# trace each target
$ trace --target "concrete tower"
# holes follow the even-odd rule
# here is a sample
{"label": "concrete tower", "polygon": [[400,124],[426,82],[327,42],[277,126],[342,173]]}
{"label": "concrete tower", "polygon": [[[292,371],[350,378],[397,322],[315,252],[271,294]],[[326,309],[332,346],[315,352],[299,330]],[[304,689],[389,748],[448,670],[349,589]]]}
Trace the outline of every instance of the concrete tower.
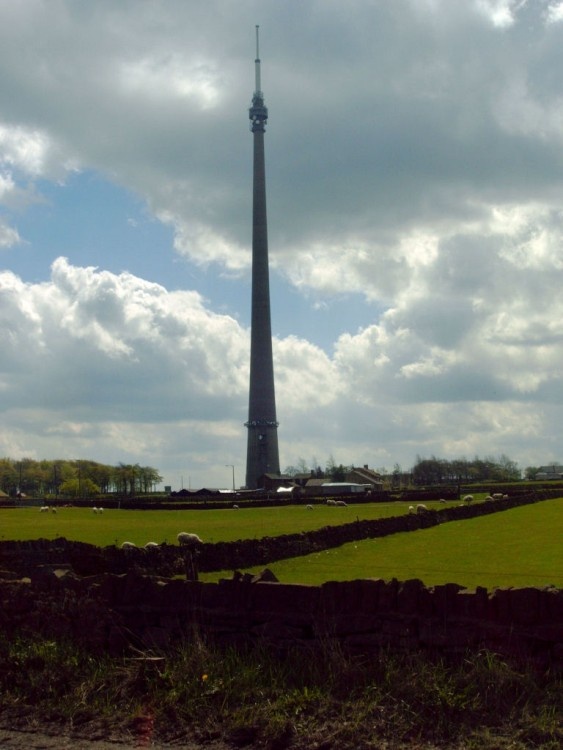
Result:
{"label": "concrete tower", "polygon": [[266,473],[280,474],[274,381],[270,305],[266,198],[264,135],[268,114],[261,89],[259,47],[259,26],[256,27],[255,90],[249,112],[250,123],[254,144],[253,171],[252,277],[251,347],[250,360],[249,411],[248,421],[244,424],[248,429],[246,485],[249,489],[256,489],[259,478]]}

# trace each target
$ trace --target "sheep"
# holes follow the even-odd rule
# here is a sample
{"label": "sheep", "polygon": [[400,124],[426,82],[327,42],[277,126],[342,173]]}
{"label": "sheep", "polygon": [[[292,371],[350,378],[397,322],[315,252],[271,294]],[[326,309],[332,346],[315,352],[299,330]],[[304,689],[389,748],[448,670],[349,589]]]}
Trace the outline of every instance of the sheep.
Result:
{"label": "sheep", "polygon": [[99,507],[98,509],[98,513],[103,515],[104,511],[103,507]]}
{"label": "sheep", "polygon": [[177,539],[180,546],[184,546],[193,547],[199,544],[203,543],[201,539],[196,533],[181,532],[177,535]]}
{"label": "sheep", "polygon": [[509,495],[507,494],[503,494],[502,497],[503,500],[507,500],[509,499]]}
{"label": "sheep", "polygon": [[494,495],[492,496],[488,495],[490,496],[485,497],[484,501],[487,502],[493,502],[495,498],[494,499]]}
{"label": "sheep", "polygon": [[306,507],[308,510],[313,510],[314,508],[314,506],[310,504],[307,504]]}
{"label": "sheep", "polygon": [[473,495],[467,495],[463,497],[463,501],[467,503],[471,503],[474,499]]}
{"label": "sheep", "polygon": [[127,541],[124,541],[121,545],[121,549],[126,551],[129,550],[135,549],[138,547],[135,543]]}
{"label": "sheep", "polygon": [[233,504],[232,507],[232,509],[239,510],[239,505],[235,504]]}
{"label": "sheep", "polygon": [[95,505],[92,509],[92,513],[94,514],[97,514],[98,513],[98,509]]}
{"label": "sheep", "polygon": [[439,503],[445,504],[446,502],[446,500],[442,498],[440,498],[439,501]]}
{"label": "sheep", "polygon": [[497,499],[503,499],[503,494],[501,493],[494,493],[492,496],[492,498],[496,500]]}
{"label": "sheep", "polygon": [[336,501],[333,499],[329,498],[328,500],[327,498],[326,505],[329,506],[334,506],[336,505]]}
{"label": "sheep", "polygon": [[48,506],[41,506],[40,508],[40,512],[42,513],[50,511]]}
{"label": "sheep", "polygon": [[413,505],[409,505],[408,509],[409,511],[409,513],[415,513],[415,509]]}
{"label": "sheep", "polygon": [[420,514],[425,513],[429,510],[425,504],[417,504],[416,508],[416,512]]}
{"label": "sheep", "polygon": [[51,507],[50,509],[51,513],[56,514],[58,511],[56,507]]}
{"label": "sheep", "polygon": [[347,503],[345,501],[341,500],[337,500],[336,502],[335,500],[335,505],[341,507],[347,507]]}
{"label": "sheep", "polygon": [[144,546],[145,549],[148,550],[157,549],[161,546],[157,543],[155,542],[150,541],[152,542],[147,542]]}

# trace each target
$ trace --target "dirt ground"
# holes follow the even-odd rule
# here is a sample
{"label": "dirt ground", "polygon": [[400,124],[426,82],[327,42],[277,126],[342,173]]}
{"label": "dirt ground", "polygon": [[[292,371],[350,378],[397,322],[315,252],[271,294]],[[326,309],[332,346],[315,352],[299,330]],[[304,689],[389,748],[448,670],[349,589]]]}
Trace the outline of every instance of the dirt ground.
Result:
{"label": "dirt ground", "polygon": [[230,750],[231,746],[216,742],[204,745],[189,743],[180,740],[172,744],[162,744],[149,738],[136,738],[132,737],[128,740],[121,738],[86,738],[70,732],[66,733],[50,733],[43,730],[30,729],[24,730],[15,730],[0,727],[0,750],[130,750],[142,748],[150,750]]}
{"label": "dirt ground", "polygon": [[[149,740],[131,738],[128,742],[121,739],[90,739],[71,734],[52,734],[36,730],[12,730],[0,728],[0,750],[138,750],[142,748],[146,750],[233,750],[236,745],[213,742],[202,744],[185,743],[182,739],[172,744],[163,744]],[[435,745],[392,745],[385,742],[379,746],[379,750],[438,750]],[[252,750],[253,745],[247,745],[245,750]],[[459,746],[451,750],[463,750]],[[331,750],[337,750],[334,746]],[[442,747],[440,750],[448,750]]]}
{"label": "dirt ground", "polygon": [[[171,743],[163,744],[148,737],[142,737],[110,735],[106,737],[85,736],[66,730],[35,727],[15,729],[8,727],[0,721],[0,750],[138,750],[142,749],[147,750],[233,750],[241,745],[214,741],[198,744],[179,738]],[[383,741],[378,747],[378,750],[438,750],[435,745],[421,745],[417,743],[406,746],[401,743],[397,745]],[[336,746],[321,744],[320,747],[332,750],[338,750]],[[251,750],[255,746],[244,743],[244,750]],[[463,750],[458,745],[453,750]],[[442,746],[440,750],[448,750]]]}
{"label": "dirt ground", "polygon": [[28,717],[23,720],[19,717],[8,717],[0,715],[0,750],[130,750],[142,748],[149,750],[210,750],[232,750],[232,745],[228,745],[219,740],[208,741],[204,744],[197,743],[182,737],[177,737],[165,743],[152,738],[152,727],[145,722],[136,726],[110,728],[105,725],[96,726],[94,723],[75,731],[72,727],[35,723]]}

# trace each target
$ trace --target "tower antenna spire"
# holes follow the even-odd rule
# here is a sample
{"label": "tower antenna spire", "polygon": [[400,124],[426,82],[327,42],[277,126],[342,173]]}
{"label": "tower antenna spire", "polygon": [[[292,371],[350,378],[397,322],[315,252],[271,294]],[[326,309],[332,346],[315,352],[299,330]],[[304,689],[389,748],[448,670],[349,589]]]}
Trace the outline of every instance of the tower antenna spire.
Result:
{"label": "tower antenna spire", "polygon": [[260,66],[259,43],[259,25],[256,25],[256,47],[255,70],[255,94],[261,94],[261,83]]}
{"label": "tower antenna spire", "polygon": [[252,99],[252,104],[249,110],[250,126],[251,131],[255,132],[259,131],[264,132],[268,117],[268,110],[264,103],[264,96],[261,90],[261,82],[259,48],[259,26],[256,24],[256,47],[255,70],[255,90]]}

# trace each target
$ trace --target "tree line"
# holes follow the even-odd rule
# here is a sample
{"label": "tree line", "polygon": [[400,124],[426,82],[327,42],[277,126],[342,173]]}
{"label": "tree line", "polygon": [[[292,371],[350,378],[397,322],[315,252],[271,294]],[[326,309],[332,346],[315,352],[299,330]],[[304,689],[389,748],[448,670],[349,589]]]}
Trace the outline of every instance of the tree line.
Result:
{"label": "tree line", "polygon": [[[417,457],[414,466],[406,472],[397,463],[389,473],[385,468],[376,469],[383,480],[389,482],[389,486],[409,485],[424,486],[446,484],[464,484],[484,482],[502,482],[519,481],[522,477],[522,473],[516,462],[502,453],[499,457],[489,457],[481,458],[477,456],[472,459],[460,458],[449,460],[435,457],[425,458]],[[311,468],[301,457],[296,465],[290,465],[284,470],[287,475],[309,474],[313,477],[322,478],[332,481],[344,481],[346,476],[354,467],[338,464],[331,455],[322,469],[314,458]],[[525,472],[526,478],[533,478],[537,470],[529,466]]]}
{"label": "tree line", "polygon": [[464,484],[475,482],[504,482],[517,481],[521,479],[522,474],[516,462],[515,462],[503,454],[497,458],[492,457],[467,459],[463,458],[451,460],[440,459],[433,456],[427,459],[418,457],[412,471],[412,482],[417,485]]}
{"label": "tree line", "polygon": [[22,494],[43,497],[51,496],[86,497],[101,494],[115,493],[122,495],[132,495],[151,492],[162,479],[158,471],[152,467],[120,463],[115,466],[102,464],[91,460],[36,460],[29,458],[17,460],[9,458],[0,458],[0,490],[12,496]]}

